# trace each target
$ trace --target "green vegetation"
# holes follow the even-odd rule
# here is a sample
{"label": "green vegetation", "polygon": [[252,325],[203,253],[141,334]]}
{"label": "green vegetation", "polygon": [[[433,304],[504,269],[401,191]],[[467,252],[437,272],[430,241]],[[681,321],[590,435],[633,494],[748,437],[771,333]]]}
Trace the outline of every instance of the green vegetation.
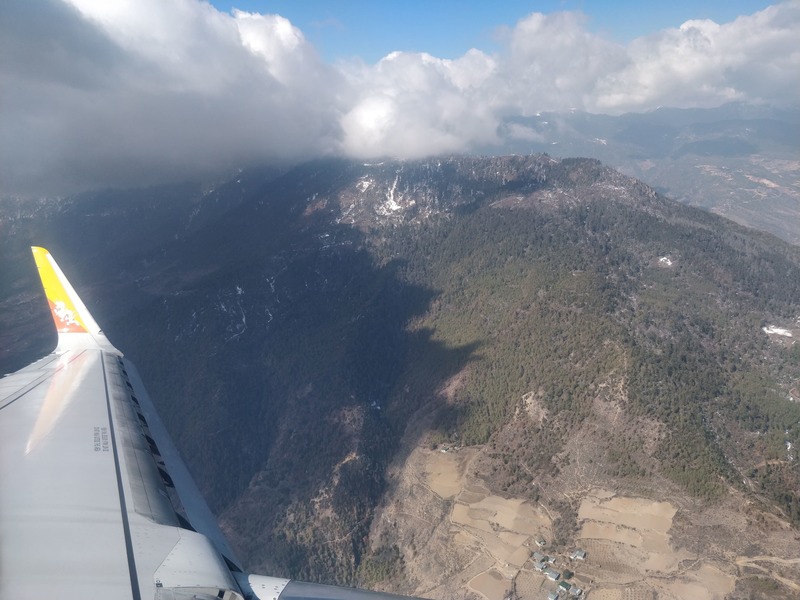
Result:
{"label": "green vegetation", "polygon": [[358,568],[357,574],[359,586],[374,589],[377,584],[400,574],[403,568],[403,560],[397,545],[389,547],[385,546],[363,558]]}
{"label": "green vegetation", "polygon": [[[442,438],[469,444],[485,443],[508,421],[525,393],[538,390],[550,421],[558,429],[534,428],[524,442],[499,454],[507,470],[505,489],[520,493],[530,480],[524,470],[553,469],[551,460],[569,436],[591,413],[593,399],[612,373],[627,382],[627,412],[665,424],[667,432],[655,451],[659,471],[696,496],[712,500],[724,492],[726,481],[736,483],[735,468],[752,460],[741,452],[741,437],[729,435],[730,430],[761,431],[762,442],[756,456],[785,457],[785,442],[798,443],[799,407],[775,396],[775,367],[789,383],[798,379],[797,349],[780,353],[759,329],[765,314],[787,319],[799,314],[800,278],[798,251],[720,223],[709,215],[646,196],[617,201],[594,197],[592,190],[583,190],[579,205],[537,206],[534,202],[508,210],[483,204],[465,217],[397,231],[380,255],[407,259],[403,274],[409,281],[440,291],[421,322],[444,347],[474,347],[454,403],[444,410],[439,424]],[[620,477],[646,477],[653,467],[638,458],[636,435],[608,449],[609,475]],[[561,162],[578,177],[555,174],[552,178],[578,190],[574,180],[592,183],[604,176],[592,161]],[[796,478],[781,478],[774,497],[794,519]],[[436,359],[425,355],[412,360],[411,369]],[[676,265],[665,269],[657,258],[670,254]]]}

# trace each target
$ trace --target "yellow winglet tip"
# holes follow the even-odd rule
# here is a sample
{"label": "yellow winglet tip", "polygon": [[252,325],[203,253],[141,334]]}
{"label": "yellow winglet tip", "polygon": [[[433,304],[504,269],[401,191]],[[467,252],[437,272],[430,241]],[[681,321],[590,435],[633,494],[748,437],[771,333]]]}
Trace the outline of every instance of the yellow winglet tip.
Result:
{"label": "yellow winglet tip", "polygon": [[50,254],[48,250],[42,247],[36,246],[31,246],[31,249],[38,268],[40,265],[40,261]]}

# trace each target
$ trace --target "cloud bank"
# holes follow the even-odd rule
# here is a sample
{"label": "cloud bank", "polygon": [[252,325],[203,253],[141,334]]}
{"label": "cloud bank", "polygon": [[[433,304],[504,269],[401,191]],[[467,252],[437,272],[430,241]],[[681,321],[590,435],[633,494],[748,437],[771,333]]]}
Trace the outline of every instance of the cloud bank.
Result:
{"label": "cloud bank", "polygon": [[281,16],[236,12],[225,14],[198,0],[32,0],[5,4],[0,9],[0,194],[56,195],[99,186],[129,186],[212,176],[225,170],[266,160],[295,160],[334,153],[361,158],[388,156],[412,158],[500,143],[499,135],[515,135],[514,127],[499,128],[505,117],[572,108],[611,114],[663,107],[710,107],[734,100],[783,104],[800,102],[800,3],[791,0],[724,24],[697,20],[620,45],[590,32],[582,13],[531,14],[503,33],[502,51],[491,55],[475,49],[452,61],[421,53],[393,52],[375,64],[352,62],[326,65],[298,28]]}

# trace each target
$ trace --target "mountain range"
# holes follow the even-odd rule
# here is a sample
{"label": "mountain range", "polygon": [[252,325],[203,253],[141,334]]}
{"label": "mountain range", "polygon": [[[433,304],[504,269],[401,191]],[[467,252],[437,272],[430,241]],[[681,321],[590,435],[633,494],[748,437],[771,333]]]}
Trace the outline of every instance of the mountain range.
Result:
{"label": "mountain range", "polygon": [[[4,201],[0,207],[2,266],[0,273],[0,370],[8,372],[51,350],[55,342],[27,246],[44,245],[52,251],[111,340],[137,364],[175,441],[233,543],[250,569],[317,581],[358,584],[435,597],[540,597],[550,584],[537,570],[537,542],[561,561],[572,582],[590,593],[616,598],[791,597],[800,590],[800,482],[796,450],[800,441],[800,247],[663,196],[657,189],[590,158],[562,159],[536,154],[495,157],[446,156],[417,161],[359,162],[326,158],[291,168],[246,168],[225,182],[91,193],[57,201]],[[660,138],[675,165],[690,153],[724,157],[733,136],[716,129],[700,141]],[[578,546],[588,551],[585,562],[565,562]],[[509,122],[538,132],[542,121]]]}
{"label": "mountain range", "polygon": [[543,112],[531,117],[512,117],[507,120],[501,134],[503,144],[485,149],[490,153],[516,153],[547,152],[555,155],[593,157],[647,183],[665,195],[688,204],[704,208],[745,225],[770,232],[794,244],[800,244],[800,189],[798,185],[800,169],[800,109],[730,103],[717,108],[695,109],[662,108],[646,113],[632,113],[615,116],[592,114],[578,111]]}

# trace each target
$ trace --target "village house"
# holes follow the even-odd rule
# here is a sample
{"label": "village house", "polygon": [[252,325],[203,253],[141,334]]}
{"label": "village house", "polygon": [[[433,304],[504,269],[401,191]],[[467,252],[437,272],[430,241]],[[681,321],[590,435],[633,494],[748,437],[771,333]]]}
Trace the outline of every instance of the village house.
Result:
{"label": "village house", "polygon": [[572,586],[570,590],[569,589],[569,594],[576,598],[580,597],[582,595],[583,591],[582,589],[576,586]]}
{"label": "village house", "polygon": [[585,560],[586,556],[586,552],[584,550],[580,549],[575,549],[570,556],[571,561],[572,560]]}
{"label": "village house", "polygon": [[561,576],[560,572],[557,571],[551,568],[546,568],[543,572],[546,577],[553,581],[557,581],[560,577]]}

